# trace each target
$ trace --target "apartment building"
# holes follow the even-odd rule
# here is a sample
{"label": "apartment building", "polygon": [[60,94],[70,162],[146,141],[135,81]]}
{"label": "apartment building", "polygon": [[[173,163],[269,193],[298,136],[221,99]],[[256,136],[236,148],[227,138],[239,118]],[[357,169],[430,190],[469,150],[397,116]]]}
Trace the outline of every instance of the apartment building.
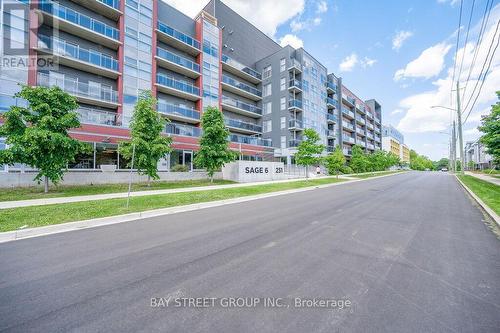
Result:
{"label": "apartment building", "polygon": [[0,113],[24,101],[15,99],[11,96],[19,90],[19,83],[35,86],[58,86],[78,99],[81,127],[70,131],[71,137],[90,143],[94,148],[91,154],[80,157],[70,168],[98,169],[103,165],[116,165],[119,170],[127,165],[118,152],[119,142],[129,138],[129,126],[139,91],[149,88],[158,99],[158,112],[169,120],[164,133],[173,137],[174,152],[160,162],[159,169],[167,170],[175,164],[184,164],[193,169],[193,159],[202,130],[199,119],[207,106],[216,106],[223,112],[226,125],[231,133],[229,139],[231,148],[239,152],[242,159],[255,160],[281,160],[291,163],[305,128],[315,128],[327,148],[325,154],[340,144],[346,156],[350,155],[353,144],[361,145],[369,152],[382,148],[381,125],[381,105],[375,100],[363,101],[344,85],[341,78],[337,77],[303,48],[282,47],[219,0],[211,0],[196,18],[188,17],[162,1],[152,0],[44,0],[2,1],[2,23],[4,38],[11,44],[18,44],[27,52],[15,55],[26,60],[26,66],[7,68],[0,73]]}
{"label": "apartment building", "polygon": [[391,152],[396,155],[400,157],[401,162],[406,163],[410,163],[410,150],[408,146],[404,142],[404,137],[402,133],[401,133],[391,125],[385,126],[385,124],[382,128],[382,149],[388,152]]}
{"label": "apartment building", "polygon": [[[464,151],[465,164],[467,169],[478,170],[488,169],[493,167],[493,161],[492,156],[486,153],[485,148],[483,144],[478,140],[476,141],[472,141],[466,142],[465,146]],[[472,162],[472,168],[468,165]]]}

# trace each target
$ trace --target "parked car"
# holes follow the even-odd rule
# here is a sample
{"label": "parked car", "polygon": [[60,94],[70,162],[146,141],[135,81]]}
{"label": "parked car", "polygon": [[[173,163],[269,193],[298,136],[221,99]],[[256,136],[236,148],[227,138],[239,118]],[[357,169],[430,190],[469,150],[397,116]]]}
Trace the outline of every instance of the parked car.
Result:
{"label": "parked car", "polygon": [[449,170],[446,168],[442,168],[441,170],[442,172],[446,172]]}

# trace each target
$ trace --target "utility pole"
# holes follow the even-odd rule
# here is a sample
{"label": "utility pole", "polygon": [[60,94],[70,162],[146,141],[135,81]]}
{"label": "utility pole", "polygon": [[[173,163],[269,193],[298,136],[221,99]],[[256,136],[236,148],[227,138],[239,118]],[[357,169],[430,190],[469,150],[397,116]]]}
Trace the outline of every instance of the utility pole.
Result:
{"label": "utility pole", "polygon": [[465,169],[464,160],[464,152],[463,143],[462,130],[461,111],[460,96],[459,81],[457,80],[457,113],[458,119],[457,117],[458,125],[459,146],[460,152],[460,159],[461,163],[460,174],[464,175],[464,167]]}
{"label": "utility pole", "polygon": [[455,173],[456,171],[456,133],[455,124],[455,120],[453,120],[452,139],[451,137],[452,145],[452,172]]}

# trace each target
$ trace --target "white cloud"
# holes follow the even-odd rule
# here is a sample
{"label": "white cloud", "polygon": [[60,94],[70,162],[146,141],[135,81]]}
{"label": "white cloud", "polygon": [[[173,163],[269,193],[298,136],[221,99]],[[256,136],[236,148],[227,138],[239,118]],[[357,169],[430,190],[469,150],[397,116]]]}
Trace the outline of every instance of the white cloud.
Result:
{"label": "white cloud", "polygon": [[316,26],[320,24],[322,20],[320,17],[317,17],[313,19],[313,24]]}
{"label": "white cloud", "polygon": [[279,42],[282,47],[289,45],[296,49],[303,47],[303,42],[300,38],[295,35],[291,34],[286,34],[286,35],[281,38],[280,38]]}
{"label": "white cloud", "polygon": [[352,69],[358,64],[358,58],[357,54],[353,53],[352,54],[343,59],[339,66],[340,71],[344,72],[348,72],[353,70]]}
{"label": "white cloud", "polygon": [[402,47],[404,42],[413,35],[413,32],[409,31],[398,31],[395,35],[392,40],[392,49],[397,51]]}
{"label": "white cloud", "polygon": [[396,109],[392,111],[391,114],[392,115],[394,115],[399,114],[404,112],[404,110],[402,109]]}
{"label": "white cloud", "polygon": [[[428,91],[407,97],[399,102],[399,108],[404,109],[406,113],[397,126],[401,131],[417,133],[448,130],[450,122],[450,110],[439,108],[430,108],[434,105],[440,105],[455,108],[456,104],[456,92],[450,97],[450,90],[455,87],[452,81],[454,60],[450,59],[449,65],[443,76],[432,83],[434,87]],[[500,56],[493,57],[491,67],[476,104],[469,117],[465,126],[468,135],[473,136],[471,139],[479,137],[479,133],[468,128],[472,125],[477,126],[482,115],[489,114],[492,104],[496,103],[497,99],[495,91],[500,87]],[[483,43],[479,49],[475,65],[471,73],[471,77],[461,103],[463,109],[467,104],[470,99],[469,107],[464,111],[468,114],[472,105],[472,92],[487,54],[488,48],[492,40],[496,40],[499,35],[494,34],[497,22],[500,17],[500,4],[491,10],[489,25],[485,30]],[[471,64],[478,32],[480,28],[480,20],[470,31],[469,40],[474,41],[459,49],[457,63],[461,62],[462,54],[465,54],[462,72],[460,76],[462,89],[465,85]],[[479,91],[479,86],[474,97]],[[445,45],[444,42],[437,45]],[[464,95],[464,89],[460,90]]]}
{"label": "white cloud", "polygon": [[443,4],[448,3],[452,6],[454,6],[460,1],[458,0],[437,0],[437,2]]}
{"label": "white cloud", "polygon": [[290,23],[290,27],[292,31],[293,32],[297,32],[302,30],[306,30],[310,31],[313,26],[317,26],[321,24],[322,20],[322,18],[318,16],[319,17],[312,18],[305,20],[301,20],[301,19],[300,15],[298,18],[293,19]]}
{"label": "white cloud", "polygon": [[[304,11],[304,0],[276,0],[272,1],[264,0],[255,0],[251,1],[243,0],[225,0],[224,3],[261,30],[268,35],[274,38],[278,26],[286,22]],[[196,16],[206,4],[208,0],[162,0],[191,17]]]}
{"label": "white cloud", "polygon": [[322,0],[317,3],[317,8],[316,13],[319,14],[325,13],[328,9],[328,5],[326,1]]}
{"label": "white cloud", "polygon": [[397,71],[394,76],[394,80],[398,81],[404,78],[423,78],[427,79],[439,75],[444,67],[445,57],[453,45],[442,42],[426,49],[415,59],[406,65],[406,67]]}
{"label": "white cloud", "polygon": [[358,64],[363,68],[365,68],[373,66],[377,61],[376,59],[372,59],[368,57],[365,56],[363,59],[359,59],[358,55],[357,54],[353,52],[352,54],[348,56],[343,59],[339,66],[339,70],[343,72],[348,72],[353,70]]}

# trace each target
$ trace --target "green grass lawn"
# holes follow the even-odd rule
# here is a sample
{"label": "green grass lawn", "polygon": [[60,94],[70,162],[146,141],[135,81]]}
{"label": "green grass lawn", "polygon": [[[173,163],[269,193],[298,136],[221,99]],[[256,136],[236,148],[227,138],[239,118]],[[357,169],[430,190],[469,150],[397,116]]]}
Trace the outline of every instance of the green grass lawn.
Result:
{"label": "green grass lawn", "polygon": [[[0,201],[8,201],[62,197],[113,193],[128,192],[128,184],[102,184],[100,185],[76,185],[50,186],[49,193],[45,194],[41,186],[23,188],[1,189],[0,194]],[[149,188],[146,183],[138,183],[132,184],[132,191],[158,190],[163,189],[172,189],[188,187],[207,186],[214,185],[233,184],[234,182],[226,180],[216,180],[212,183],[207,179],[197,180],[173,181],[168,182],[164,181],[152,182]]]}
{"label": "green grass lawn", "polygon": [[385,175],[390,174],[392,174],[402,172],[401,170],[398,170],[394,171],[388,171],[372,173],[367,173],[350,175],[350,176],[364,179],[364,178],[368,178]]}
{"label": "green grass lawn", "polygon": [[202,202],[207,202],[279,191],[335,183],[343,181],[342,179],[330,178],[308,180],[282,183],[258,185],[247,187],[222,189],[146,196],[130,198],[130,208],[126,208],[126,199],[113,199],[72,203],[25,207],[0,210],[0,232],[15,230],[24,225],[30,228],[62,223],[130,213]]}
{"label": "green grass lawn", "polygon": [[497,214],[500,215],[500,186],[491,183],[474,177],[466,175],[462,176],[458,176],[461,181]]}

